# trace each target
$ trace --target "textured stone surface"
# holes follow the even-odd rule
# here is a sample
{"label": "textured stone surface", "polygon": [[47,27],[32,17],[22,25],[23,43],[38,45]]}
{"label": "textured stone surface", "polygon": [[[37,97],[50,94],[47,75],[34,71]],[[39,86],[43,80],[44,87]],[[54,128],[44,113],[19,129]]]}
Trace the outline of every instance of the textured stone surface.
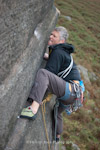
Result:
{"label": "textured stone surface", "polygon": [[27,48],[32,37],[35,29],[36,29],[38,23],[41,22],[52,6],[53,2],[54,1],[48,0],[20,0],[9,0],[11,1],[6,0],[2,0],[2,1],[0,4],[0,27],[0,82],[4,80],[8,74],[9,74],[12,67],[16,62],[18,60],[20,56],[25,50]]}
{"label": "textured stone surface", "polygon": [[[48,148],[48,143],[47,141],[45,129],[42,115],[42,111],[40,107],[36,120],[35,121],[31,121],[23,119],[17,119],[17,121],[13,131],[12,132],[8,142],[6,146],[5,150],[10,150],[8,149],[15,150],[26,150],[33,149],[34,146],[34,150],[47,150]],[[52,148],[52,150],[54,146],[52,138],[52,124],[49,122],[52,122],[52,115],[51,111],[53,107],[54,103],[55,102],[49,102],[51,103],[46,103],[46,108],[45,119],[47,127],[48,136],[50,141],[50,144]]]}
{"label": "textured stone surface", "polygon": [[[56,10],[53,5],[53,1],[49,0],[10,0],[11,1],[6,0],[2,0],[0,3],[0,150],[3,150],[6,145],[5,149],[28,150],[30,146],[31,150],[33,146],[25,141],[31,140],[35,140],[34,137],[36,137],[36,140],[44,140],[45,136],[42,132],[43,128],[41,117],[41,113],[39,110],[38,118],[36,122],[32,123],[32,122],[20,119],[17,119],[18,114],[19,115],[22,108],[25,104],[25,102],[29,94],[36,73],[41,64],[43,56],[43,53],[45,49],[50,33],[55,26],[58,14]],[[51,136],[51,125],[50,123],[52,118],[48,118],[49,125],[48,123],[50,138]],[[41,145],[37,145],[35,150],[40,149]],[[52,109],[51,104],[48,109]],[[46,150],[46,144],[44,144]]]}
{"label": "textured stone surface", "polygon": [[79,70],[82,74],[85,80],[85,82],[91,83],[90,82],[90,78],[89,80],[88,72],[87,68],[82,67],[84,66],[79,65],[77,66]]}

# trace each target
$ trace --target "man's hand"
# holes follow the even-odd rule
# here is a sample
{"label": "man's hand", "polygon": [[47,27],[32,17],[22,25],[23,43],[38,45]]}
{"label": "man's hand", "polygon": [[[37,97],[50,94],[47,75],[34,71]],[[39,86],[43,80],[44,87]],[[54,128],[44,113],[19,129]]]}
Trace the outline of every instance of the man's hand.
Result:
{"label": "man's hand", "polygon": [[49,56],[49,54],[48,53],[44,53],[44,59],[48,60]]}

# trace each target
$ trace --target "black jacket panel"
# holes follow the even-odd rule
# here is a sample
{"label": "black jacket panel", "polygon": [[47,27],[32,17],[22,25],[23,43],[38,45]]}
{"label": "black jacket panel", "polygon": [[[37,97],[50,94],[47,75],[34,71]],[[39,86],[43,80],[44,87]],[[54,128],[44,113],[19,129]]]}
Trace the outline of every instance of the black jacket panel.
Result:
{"label": "black jacket panel", "polygon": [[[46,69],[51,72],[57,75],[58,75],[58,73],[64,70],[68,67],[69,67],[71,61],[71,57],[70,54],[74,52],[74,48],[73,45],[65,43],[63,44],[59,44],[51,46],[50,49],[52,49],[52,51],[49,57],[49,59],[46,65],[45,69]],[[70,72],[66,78],[64,79],[65,81],[74,80],[81,80],[81,78],[79,72],[75,63],[73,63],[73,66]]]}

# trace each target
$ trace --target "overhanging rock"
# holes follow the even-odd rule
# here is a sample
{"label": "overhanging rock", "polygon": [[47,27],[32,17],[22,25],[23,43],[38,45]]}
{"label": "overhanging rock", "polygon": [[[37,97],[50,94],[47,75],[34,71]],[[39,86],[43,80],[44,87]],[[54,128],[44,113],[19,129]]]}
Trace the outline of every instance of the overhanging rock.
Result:
{"label": "overhanging rock", "polygon": [[[26,150],[31,149],[38,150],[40,149],[47,150],[47,144],[43,143],[46,139],[43,127],[44,129],[42,118],[41,109],[38,114],[37,120],[33,122],[28,120],[16,119],[25,104],[34,80],[35,75],[41,64],[43,57],[43,55],[50,33],[55,26],[58,17],[58,13],[53,5],[53,1],[49,0],[12,0],[8,1],[3,0],[0,3],[0,15],[1,13],[0,20],[0,150],[8,149],[17,150]],[[47,124],[50,139],[52,139],[51,122],[51,111],[53,106],[53,102],[50,102],[47,109]],[[40,142],[40,144],[35,142],[35,140]],[[32,143],[33,140],[33,145]]]}

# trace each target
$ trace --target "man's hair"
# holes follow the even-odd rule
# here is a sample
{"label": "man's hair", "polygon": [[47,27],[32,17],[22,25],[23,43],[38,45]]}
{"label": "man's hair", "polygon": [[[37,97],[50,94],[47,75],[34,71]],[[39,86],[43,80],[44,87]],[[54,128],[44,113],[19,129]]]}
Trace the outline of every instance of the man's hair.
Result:
{"label": "man's hair", "polygon": [[60,34],[60,40],[64,40],[63,39],[66,41],[67,40],[69,36],[68,32],[66,28],[62,26],[58,26],[60,27],[57,27],[53,30],[59,32]]}

